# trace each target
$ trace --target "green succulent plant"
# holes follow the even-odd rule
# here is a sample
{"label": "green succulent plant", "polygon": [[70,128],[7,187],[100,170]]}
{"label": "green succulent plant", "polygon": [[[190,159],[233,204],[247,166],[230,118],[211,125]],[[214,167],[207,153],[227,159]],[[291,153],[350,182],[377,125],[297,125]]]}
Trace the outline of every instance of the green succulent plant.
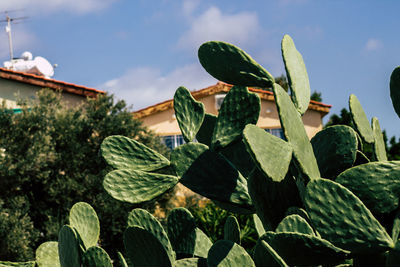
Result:
{"label": "green succulent plant", "polygon": [[[127,266],[127,262],[137,266],[358,266],[400,266],[400,211],[399,207],[400,185],[400,161],[388,161],[378,120],[373,117],[371,125],[357,97],[351,94],[349,104],[355,129],[345,126],[328,127],[309,140],[301,119],[307,108],[310,100],[309,78],[301,55],[290,36],[285,35],[282,41],[282,54],[289,81],[289,93],[276,84],[273,77],[258,63],[238,47],[222,42],[207,42],[200,47],[198,55],[202,65],[213,77],[234,85],[226,96],[218,116],[206,114],[203,105],[192,97],[187,89],[179,87],[174,97],[174,108],[179,126],[187,143],[173,150],[170,160],[138,142],[122,136],[112,136],[105,139],[101,147],[102,156],[114,169],[104,179],[104,188],[113,198],[132,203],[139,203],[153,199],[180,183],[215,202],[219,206],[233,213],[253,215],[259,238],[250,256],[240,244],[240,231],[235,217],[229,217],[224,226],[224,239],[213,243],[196,225],[192,214],[183,207],[170,211],[165,228],[147,210],[135,209],[129,215],[123,240],[128,261],[120,253],[120,266]],[[112,266],[107,253],[96,245],[100,226],[95,212],[86,203],[78,203],[71,209],[70,223],[60,230],[58,243],[45,243],[38,249],[36,263],[43,267],[59,261],[61,266]],[[260,102],[258,95],[249,92],[247,86],[272,87],[285,140],[279,139],[255,125],[259,116]],[[390,90],[395,111],[400,115],[400,71],[398,66],[391,75]],[[364,155],[361,140],[373,146],[373,155],[370,159]],[[0,266],[29,266],[4,263],[0,261]],[[241,164],[235,155],[240,155],[245,159]]]}

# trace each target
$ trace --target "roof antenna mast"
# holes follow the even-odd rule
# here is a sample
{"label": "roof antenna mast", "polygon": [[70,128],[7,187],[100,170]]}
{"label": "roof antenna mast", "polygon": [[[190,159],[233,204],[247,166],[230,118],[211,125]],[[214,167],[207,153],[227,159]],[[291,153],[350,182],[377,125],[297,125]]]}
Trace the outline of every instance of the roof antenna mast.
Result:
{"label": "roof antenna mast", "polygon": [[13,62],[14,57],[13,52],[12,33],[11,27],[11,23],[17,20],[21,20],[29,18],[27,17],[22,17],[12,18],[8,15],[8,11],[3,12],[5,13],[6,19],[0,20],[0,23],[4,22],[5,23],[6,23],[5,31],[7,32],[8,36],[9,44],[10,62]]}

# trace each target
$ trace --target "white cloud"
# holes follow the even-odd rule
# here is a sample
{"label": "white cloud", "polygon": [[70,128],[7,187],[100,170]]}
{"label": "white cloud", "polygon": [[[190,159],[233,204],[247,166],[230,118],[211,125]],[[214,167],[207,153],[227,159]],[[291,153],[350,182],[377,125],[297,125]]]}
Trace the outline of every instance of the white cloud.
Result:
{"label": "white cloud", "polygon": [[383,46],[383,44],[381,40],[373,38],[369,38],[371,39],[368,39],[365,45],[364,49],[367,51],[375,51],[381,49]]}
{"label": "white cloud", "polygon": [[196,8],[197,8],[200,3],[200,0],[183,0],[183,7],[182,5],[183,14],[186,16],[191,16]]}
{"label": "white cloud", "polygon": [[199,16],[191,20],[190,29],[178,40],[178,46],[182,48],[196,49],[204,42],[212,40],[217,40],[224,41],[240,45],[256,42],[257,38],[256,37],[260,30],[257,14],[253,12],[242,12],[235,14],[223,14],[218,7],[211,7]]}
{"label": "white cloud", "polygon": [[174,93],[179,86],[184,86],[190,90],[198,90],[214,84],[218,82],[205,72],[198,63],[175,69],[171,73],[162,74],[159,69],[142,67],[143,68],[134,68],[127,71],[121,76],[115,79],[106,82],[98,87],[108,92],[112,93],[119,99],[125,100],[129,105],[133,105],[133,109],[136,110],[173,98]]}
{"label": "white cloud", "polygon": [[25,13],[38,12],[47,12],[47,13],[66,10],[70,12],[82,14],[101,10],[109,6],[117,0],[100,0],[102,1],[94,0],[0,0],[0,11],[26,9]]}

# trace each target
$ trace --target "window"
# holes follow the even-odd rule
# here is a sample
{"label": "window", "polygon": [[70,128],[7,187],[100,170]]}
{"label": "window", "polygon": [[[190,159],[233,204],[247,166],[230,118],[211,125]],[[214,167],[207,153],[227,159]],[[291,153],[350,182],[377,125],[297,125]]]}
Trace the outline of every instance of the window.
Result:
{"label": "window", "polygon": [[169,148],[172,150],[173,149],[176,147],[181,145],[185,143],[185,142],[182,135],[171,135],[167,136],[163,136],[162,139],[163,143]]}
{"label": "window", "polygon": [[215,101],[216,109],[219,110],[226,95],[227,94],[218,94],[216,95],[215,96]]}
{"label": "window", "polygon": [[267,128],[264,130],[272,134],[273,135],[278,137],[284,140],[286,140],[285,135],[284,137],[283,130],[280,128]]}

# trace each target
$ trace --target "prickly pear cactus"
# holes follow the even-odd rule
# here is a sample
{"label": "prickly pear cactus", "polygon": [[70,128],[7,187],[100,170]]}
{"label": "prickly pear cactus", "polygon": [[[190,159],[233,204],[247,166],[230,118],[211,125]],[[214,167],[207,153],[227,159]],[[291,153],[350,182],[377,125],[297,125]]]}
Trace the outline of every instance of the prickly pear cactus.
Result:
{"label": "prickly pear cactus", "polygon": [[[301,55],[290,36],[285,35],[282,41],[282,54],[290,86],[289,93],[275,83],[272,75],[240,48],[223,42],[207,42],[201,46],[198,53],[200,62],[207,72],[216,78],[234,85],[226,97],[217,116],[205,113],[202,104],[193,99],[188,90],[180,87],[174,96],[174,107],[179,126],[187,143],[173,150],[169,160],[134,140],[118,136],[108,137],[103,143],[101,152],[106,161],[115,169],[105,176],[103,185],[107,192],[118,200],[136,203],[152,200],[180,182],[190,189],[210,199],[221,207],[235,213],[253,214],[259,238],[251,256],[240,245],[240,232],[234,217],[229,218],[224,227],[225,239],[212,244],[208,237],[196,227],[192,215],[185,209],[172,210],[169,216],[166,230],[149,214],[141,210],[135,210],[129,216],[128,227],[124,234],[124,242],[128,257],[135,266],[351,266],[364,266],[369,263],[379,266],[400,266],[400,247],[399,243],[400,219],[399,197],[400,193],[399,162],[388,161],[379,123],[375,117],[370,124],[356,95],[350,95],[349,105],[355,128],[336,126],[324,129],[309,141],[301,117],[308,108],[310,92],[309,78]],[[260,108],[260,101],[257,95],[250,93],[247,86],[272,89],[285,139],[278,139],[256,126]],[[64,267],[72,260],[79,264],[88,257],[82,256],[86,248],[73,228],[66,226],[61,234],[60,259]],[[397,67],[391,75],[390,90],[395,111],[400,115],[400,71]],[[166,167],[172,169],[173,174],[165,175],[159,170]],[[372,156],[367,152],[368,147],[372,148]]]}

